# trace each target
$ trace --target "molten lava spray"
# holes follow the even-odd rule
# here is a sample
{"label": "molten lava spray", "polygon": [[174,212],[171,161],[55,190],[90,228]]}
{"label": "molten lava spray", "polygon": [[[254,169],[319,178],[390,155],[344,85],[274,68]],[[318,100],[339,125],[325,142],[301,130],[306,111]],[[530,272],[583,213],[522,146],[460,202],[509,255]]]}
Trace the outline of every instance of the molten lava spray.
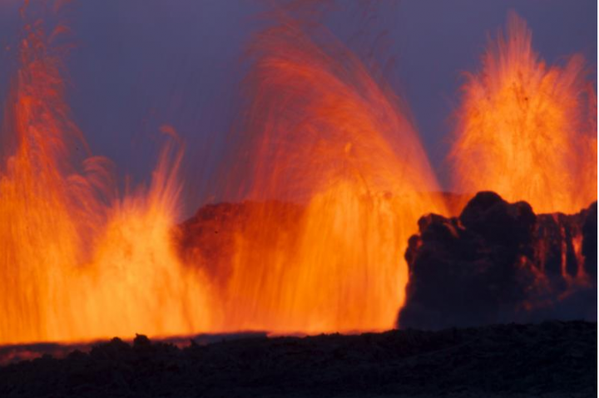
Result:
{"label": "molten lava spray", "polygon": [[459,111],[456,139],[450,155],[454,168],[454,186],[458,191],[470,192],[493,189],[509,201],[525,200],[531,204],[536,212],[577,212],[597,198],[597,176],[596,95],[590,83],[586,82],[582,56],[573,56],[565,66],[547,66],[532,49],[532,35],[525,22],[513,13],[508,19],[506,38],[501,35],[496,43],[491,43],[483,58],[483,69],[477,74],[470,75],[463,88],[463,103]]}
{"label": "molten lava spray", "polygon": [[[0,195],[0,343],[52,340],[83,340],[144,332],[155,336],[261,328],[277,332],[317,332],[388,329],[394,326],[398,309],[403,305],[408,272],[404,259],[408,238],[416,232],[420,215],[448,212],[417,134],[400,101],[380,78],[374,78],[358,58],[316,23],[304,24],[282,13],[276,17],[280,23],[257,34],[249,52],[254,62],[247,79],[249,102],[238,131],[228,179],[222,179],[225,197],[246,202],[224,206],[227,238],[211,230],[197,256],[185,254],[182,234],[186,226],[175,227],[181,186],[177,176],[183,148],[172,127],[162,127],[171,140],[162,150],[150,187],[119,195],[111,174],[109,160],[90,156],[83,135],[71,120],[65,100],[60,61],[38,22],[28,27],[20,46],[21,66],[14,81],[2,134],[11,145],[3,146]],[[483,70],[466,82],[457,135],[451,156],[456,171],[455,186],[461,192],[494,189],[510,201],[529,200],[537,212],[578,210],[596,198],[596,95],[585,81],[581,57],[573,57],[565,67],[547,67],[531,49],[531,35],[521,19],[510,16],[507,36],[491,46],[484,58]],[[572,230],[577,269],[581,270],[579,230]],[[572,284],[587,280],[584,270],[571,275]],[[566,254],[561,262],[562,274],[568,274]],[[66,29],[59,27],[50,37],[59,37]],[[206,217],[218,227],[218,217]]]}
{"label": "molten lava spray", "polygon": [[[41,21],[27,27],[20,47],[21,65],[14,81],[2,134],[9,141],[14,141],[15,147],[3,146],[5,165],[0,172],[0,301],[0,343],[52,340],[80,340],[131,334],[137,331],[159,335],[194,332],[207,327],[207,304],[202,275],[183,269],[172,247],[172,228],[176,214],[180,185],[176,178],[181,152],[169,145],[163,151],[150,188],[118,199],[107,168],[108,162],[101,158],[78,159],[75,155],[88,150],[82,135],[69,118],[69,108],[65,103],[60,61],[44,34]],[[66,30],[59,26],[50,37],[55,38]]]}
{"label": "molten lava spray", "polygon": [[[393,327],[408,276],[403,256],[408,237],[415,232],[418,218],[424,213],[445,211],[442,202],[434,193],[438,187],[416,132],[400,106],[398,100],[385,85],[373,79],[358,58],[320,27],[307,28],[295,20],[283,17],[281,24],[261,32],[255,39],[251,49],[254,65],[247,79],[250,101],[241,131],[237,155],[250,154],[249,162],[234,175],[233,187],[238,188],[240,179],[247,183],[241,196],[261,204],[251,217],[246,228],[236,235],[229,280],[221,292],[224,308],[221,327],[227,329],[263,328],[268,330],[313,332],[386,329]],[[305,206],[299,217],[285,216],[284,206],[274,206],[269,200],[293,202]]]}

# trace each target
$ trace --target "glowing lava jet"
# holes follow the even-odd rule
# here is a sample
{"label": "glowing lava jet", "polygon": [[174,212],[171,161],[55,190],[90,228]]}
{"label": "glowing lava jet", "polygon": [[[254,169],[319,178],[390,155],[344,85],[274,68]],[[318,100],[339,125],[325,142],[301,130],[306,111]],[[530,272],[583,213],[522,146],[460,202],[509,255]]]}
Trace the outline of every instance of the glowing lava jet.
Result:
{"label": "glowing lava jet", "polygon": [[[255,207],[245,227],[235,235],[231,263],[227,269],[228,278],[220,290],[223,310],[219,328],[231,330],[257,328],[280,332],[295,331],[313,332],[386,329],[393,327],[408,276],[403,256],[409,236],[416,231],[418,217],[425,213],[445,211],[442,202],[434,193],[438,187],[416,132],[390,89],[373,78],[356,56],[320,27],[307,28],[297,21],[283,17],[282,23],[258,34],[251,48],[254,64],[247,80],[250,99],[242,126],[235,158],[240,168],[234,174],[229,195],[251,201]],[[286,214],[298,212],[295,207],[282,205],[274,200],[299,204],[302,209],[297,217]],[[244,154],[249,154],[248,163],[243,162]],[[239,189],[240,181],[247,184]]]}
{"label": "glowing lava jet", "polygon": [[587,81],[582,56],[573,56],[564,67],[546,65],[532,49],[532,35],[525,22],[516,15],[511,13],[508,20],[506,37],[500,36],[496,43],[491,43],[483,58],[483,67],[479,73],[470,75],[463,87],[463,102],[458,114],[459,122],[450,158],[454,166],[454,188],[459,191],[472,193],[483,190],[494,190],[509,201],[525,200],[531,204],[536,212],[577,212],[596,199],[597,183],[596,95],[592,85]]}
{"label": "glowing lava jet", "polygon": [[[158,335],[190,333],[207,328],[208,305],[201,274],[183,269],[172,247],[172,230],[180,187],[176,178],[181,152],[170,146],[165,147],[149,188],[118,199],[107,168],[108,161],[101,158],[82,159],[80,155],[87,147],[81,133],[69,118],[70,111],[64,100],[64,83],[60,74],[61,65],[56,50],[48,45],[40,21],[27,27],[20,46],[21,65],[14,80],[2,132],[7,144],[2,147],[4,164],[0,174],[0,343],[53,340],[83,340],[120,335],[128,336],[137,331]],[[59,26],[50,37],[56,40],[65,30]]]}

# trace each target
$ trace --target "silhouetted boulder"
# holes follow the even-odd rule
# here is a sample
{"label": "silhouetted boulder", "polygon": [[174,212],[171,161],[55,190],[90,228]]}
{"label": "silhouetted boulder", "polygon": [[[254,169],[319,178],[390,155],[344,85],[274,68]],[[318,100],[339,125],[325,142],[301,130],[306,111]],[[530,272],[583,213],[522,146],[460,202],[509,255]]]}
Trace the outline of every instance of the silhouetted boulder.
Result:
{"label": "silhouetted boulder", "polygon": [[131,347],[120,339],[115,337],[109,343],[105,343],[97,345],[92,347],[90,354],[90,356],[96,359],[113,360],[117,359],[122,356],[130,354]]}
{"label": "silhouetted boulder", "polygon": [[139,349],[150,347],[152,344],[150,340],[147,336],[138,334],[136,334],[136,336],[134,340],[133,341],[133,347]]}
{"label": "silhouetted boulder", "polygon": [[410,237],[405,257],[408,263],[410,279],[406,289],[406,302],[399,315],[399,326],[432,329],[457,326],[468,326],[517,321],[523,322],[547,319],[596,319],[596,287],[595,278],[597,265],[596,250],[597,223],[596,204],[576,215],[553,214],[536,216],[530,205],[524,202],[509,204],[494,192],[479,192],[465,207],[458,218],[449,218],[431,214],[422,217],[418,222],[419,234]]}

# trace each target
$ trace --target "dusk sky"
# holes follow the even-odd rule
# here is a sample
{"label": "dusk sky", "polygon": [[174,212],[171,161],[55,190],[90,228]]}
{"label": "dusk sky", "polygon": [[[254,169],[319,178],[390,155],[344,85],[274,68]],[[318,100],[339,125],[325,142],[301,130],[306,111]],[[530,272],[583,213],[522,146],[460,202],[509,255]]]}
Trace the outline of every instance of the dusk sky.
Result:
{"label": "dusk sky", "polygon": [[[187,214],[213,195],[207,177],[222,155],[222,140],[229,130],[238,112],[239,86],[244,71],[243,50],[259,25],[255,17],[263,8],[260,2],[248,0],[104,0],[72,2],[64,15],[73,32],[75,47],[67,59],[69,71],[69,101],[76,121],[84,133],[94,154],[108,157],[116,163],[119,176],[129,175],[137,182],[149,179],[159,141],[159,125],[171,124],[187,143],[184,167]],[[513,9],[527,21],[533,32],[533,46],[549,64],[563,62],[566,56],[581,52],[587,60],[592,79],[596,80],[597,40],[597,0],[408,0],[404,1],[381,1],[372,19],[365,23],[355,2],[337,2],[351,6],[335,9],[324,21],[327,27],[358,54],[364,41],[357,38],[363,27],[372,38],[384,33],[384,59],[395,59],[386,73],[395,91],[405,99],[411,110],[425,148],[442,184],[446,183],[444,158],[447,153],[452,111],[459,105],[459,89],[465,72],[478,70],[480,57],[491,34],[494,38],[498,29],[504,26],[508,11]],[[19,1],[10,1],[0,6],[0,85],[2,100],[6,97],[7,83],[16,69],[16,45],[22,25],[18,12]]]}

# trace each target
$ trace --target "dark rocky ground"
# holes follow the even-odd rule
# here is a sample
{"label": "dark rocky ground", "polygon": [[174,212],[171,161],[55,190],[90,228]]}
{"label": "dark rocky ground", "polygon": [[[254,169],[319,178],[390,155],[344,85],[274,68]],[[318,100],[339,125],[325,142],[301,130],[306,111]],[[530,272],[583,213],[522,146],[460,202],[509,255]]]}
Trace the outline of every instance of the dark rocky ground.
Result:
{"label": "dark rocky ground", "polygon": [[93,347],[88,354],[76,350],[61,360],[49,356],[0,367],[0,396],[5,397],[344,397],[441,397],[593,397],[597,395],[597,324],[588,322],[561,322],[555,321],[532,325],[502,325],[463,329],[450,329],[434,332],[403,330],[350,336],[338,335],[324,335],[311,337],[250,337],[202,345],[194,344],[182,349],[168,343],[153,343],[143,336],[138,336],[131,345],[117,339]]}

